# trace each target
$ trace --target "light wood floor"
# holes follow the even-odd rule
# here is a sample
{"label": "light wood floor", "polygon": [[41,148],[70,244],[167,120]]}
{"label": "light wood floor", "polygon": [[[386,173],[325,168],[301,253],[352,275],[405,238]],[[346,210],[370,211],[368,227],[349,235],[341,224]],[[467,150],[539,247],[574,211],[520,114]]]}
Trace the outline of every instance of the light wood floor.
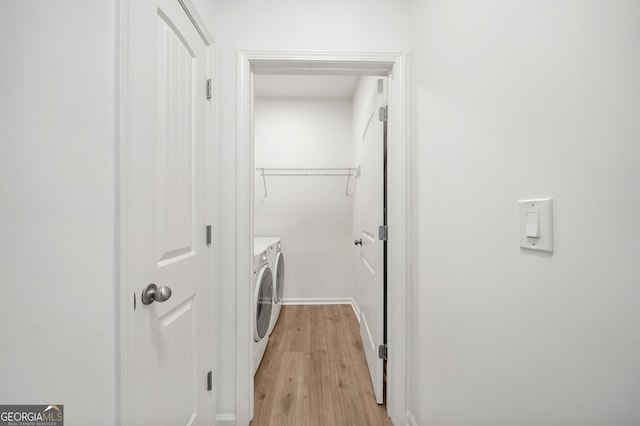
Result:
{"label": "light wood floor", "polygon": [[253,426],[324,426],[343,425],[382,426],[392,425],[384,407],[376,404],[359,333],[359,325],[350,305],[306,305],[302,306],[283,306],[277,325],[269,339],[267,349],[255,379],[255,398]]}

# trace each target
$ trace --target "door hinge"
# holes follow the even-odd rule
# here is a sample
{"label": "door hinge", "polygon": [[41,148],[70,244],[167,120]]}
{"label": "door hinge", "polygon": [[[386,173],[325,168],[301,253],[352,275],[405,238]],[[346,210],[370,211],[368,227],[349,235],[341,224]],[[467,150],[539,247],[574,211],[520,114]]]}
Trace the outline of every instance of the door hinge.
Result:
{"label": "door hinge", "polygon": [[384,226],[379,226],[379,240],[387,241],[388,239],[388,226],[386,225],[382,225]]}
{"label": "door hinge", "polygon": [[207,79],[206,84],[206,96],[207,100],[211,100],[212,98],[212,81],[211,79]]}
{"label": "door hinge", "polygon": [[388,106],[384,106],[379,108],[379,121],[380,121],[384,122],[388,120]]}
{"label": "door hinge", "polygon": [[207,246],[210,246],[212,243],[212,227],[211,225],[207,225],[206,228],[206,242]]}
{"label": "door hinge", "polygon": [[388,348],[386,344],[382,344],[384,345],[379,345],[378,350],[378,355],[379,359],[386,360],[387,360],[388,350]]}
{"label": "door hinge", "polygon": [[213,384],[212,371],[209,371],[207,374],[207,390],[209,391],[213,390]]}

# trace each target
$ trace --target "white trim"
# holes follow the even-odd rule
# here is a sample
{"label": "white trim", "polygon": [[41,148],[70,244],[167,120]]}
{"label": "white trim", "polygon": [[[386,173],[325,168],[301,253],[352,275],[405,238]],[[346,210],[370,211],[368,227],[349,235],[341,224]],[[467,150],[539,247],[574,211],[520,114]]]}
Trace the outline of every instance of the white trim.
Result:
{"label": "white trim", "polygon": [[[208,395],[209,407],[208,416],[209,422],[216,417],[218,389],[217,383],[218,379],[217,375],[218,357],[217,347],[218,337],[217,305],[219,285],[217,279],[217,265],[218,251],[213,243],[206,248],[209,252],[207,269],[208,293],[210,310],[207,314],[209,339],[207,351],[210,364],[207,365],[207,370],[211,370],[213,374],[213,389]],[[217,103],[213,99],[207,102],[207,186],[206,191],[207,201],[206,224],[212,226],[212,241],[217,224],[217,158],[216,109]],[[213,78],[215,71],[215,48],[205,41],[207,54],[207,78]]]}
{"label": "white trim", "polygon": [[237,324],[236,414],[239,424],[248,424],[253,415],[253,378],[250,359],[250,284],[252,277],[253,247],[253,178],[252,77],[254,73],[267,74],[302,74],[306,73],[323,74],[389,75],[389,145],[388,149],[389,197],[388,223],[390,228],[388,258],[388,343],[389,351],[387,389],[387,411],[394,424],[403,424],[406,420],[406,347],[407,305],[406,294],[407,281],[407,179],[409,167],[406,138],[407,110],[405,53],[299,52],[240,51],[238,55],[237,108],[237,178],[236,182],[237,206],[236,288]]}
{"label": "white trim", "polygon": [[359,306],[355,300],[356,299],[352,299],[352,301],[351,305],[357,320],[360,325],[361,319],[361,312]]}
{"label": "white trim", "polygon": [[127,151],[128,143],[128,114],[129,80],[128,76],[129,38],[129,0],[118,0],[117,5],[116,36],[115,103],[115,159],[114,182],[115,192],[114,196],[115,210],[115,260],[114,271],[118,281],[114,286],[119,309],[116,340],[116,411],[115,416],[117,424],[127,426],[133,407],[133,396],[130,384],[133,370],[132,361],[127,350],[131,347],[133,336],[133,313],[127,276],[129,254],[127,240],[128,220],[128,193],[127,189],[128,175]]}
{"label": "white trim", "polygon": [[406,412],[407,422],[407,426],[418,426],[418,424],[415,418],[412,413],[408,408]]}
{"label": "white trim", "polygon": [[206,46],[209,46],[214,43],[214,39],[201,16],[193,4],[191,0],[177,0],[180,4],[193,24],[199,34],[205,43]]}
{"label": "white trim", "polygon": [[394,424],[402,424],[407,406],[406,398],[407,368],[407,318],[408,312],[407,289],[407,271],[410,257],[408,251],[408,179],[410,166],[407,142],[407,113],[406,58],[402,54],[394,63],[393,70],[390,74],[388,85],[389,93],[388,142],[387,153],[388,187],[387,213],[389,229],[387,267],[387,340],[388,350],[387,373],[387,411]]}
{"label": "white trim", "polygon": [[250,292],[253,275],[253,197],[252,187],[254,162],[252,138],[253,132],[252,100],[253,96],[252,85],[252,73],[250,60],[240,51],[238,56],[237,107],[237,135],[236,152],[237,170],[236,193],[237,224],[236,231],[236,275],[237,279],[236,292],[236,412],[237,422],[242,425],[248,425],[253,417],[254,389],[254,381],[251,352],[252,333],[251,318],[252,305]]}
{"label": "white trim", "polygon": [[355,302],[353,298],[282,298],[282,305],[339,305],[337,304],[344,305],[353,305]]}
{"label": "white trim", "polygon": [[386,76],[392,70],[394,61],[403,54],[339,52],[269,51],[247,51],[242,53],[251,64],[252,71],[257,74],[297,74],[350,75],[367,75]]}
{"label": "white trim", "polygon": [[219,414],[217,415],[216,416],[216,425],[219,426],[236,426],[237,424],[237,420],[235,415],[233,414]]}
{"label": "white trim", "polygon": [[360,324],[360,311],[359,307],[356,302],[354,298],[282,298],[282,304],[286,305],[350,305],[354,312],[355,316]]}

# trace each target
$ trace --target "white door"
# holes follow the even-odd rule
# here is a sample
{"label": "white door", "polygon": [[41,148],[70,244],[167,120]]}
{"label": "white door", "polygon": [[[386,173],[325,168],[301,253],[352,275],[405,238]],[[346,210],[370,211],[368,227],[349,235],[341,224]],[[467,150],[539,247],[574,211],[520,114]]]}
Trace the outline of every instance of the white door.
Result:
{"label": "white door", "polygon": [[[131,400],[126,401],[127,409],[123,416],[126,424],[140,426],[212,425],[209,412],[212,394],[208,389],[207,374],[213,368],[209,349],[211,330],[207,321],[211,309],[207,268],[211,265],[211,252],[206,243],[207,187],[207,117],[208,103],[206,89],[208,48],[178,0],[140,0],[129,2],[129,31],[127,128],[126,163],[127,222],[125,226],[128,250],[127,279],[135,299],[131,336],[127,349],[131,371],[126,379]],[[153,282],[159,289],[149,304],[142,304],[143,289]],[[167,287],[171,289],[171,294],[168,298]]]}
{"label": "white door", "polygon": [[379,115],[380,108],[386,106],[386,80],[380,78],[370,94],[367,112],[367,123],[362,138],[361,176],[358,185],[360,204],[361,241],[361,254],[359,266],[359,283],[361,298],[360,304],[361,314],[361,336],[365,354],[377,402],[383,404],[383,361],[379,356],[379,346],[384,343],[384,244],[379,238],[379,227],[384,224],[384,123]]}

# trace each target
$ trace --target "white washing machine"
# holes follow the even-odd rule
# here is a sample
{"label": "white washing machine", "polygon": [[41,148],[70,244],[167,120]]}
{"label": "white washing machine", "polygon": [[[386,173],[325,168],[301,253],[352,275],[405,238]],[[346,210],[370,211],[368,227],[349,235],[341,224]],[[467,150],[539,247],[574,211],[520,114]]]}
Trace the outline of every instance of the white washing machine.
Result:
{"label": "white washing machine", "polygon": [[254,240],[267,246],[267,256],[270,267],[274,275],[273,292],[273,307],[271,317],[271,321],[269,331],[270,335],[276,324],[281,310],[285,276],[285,267],[284,256],[282,252],[282,247],[280,237],[259,237]]}
{"label": "white washing machine", "polygon": [[253,309],[252,308],[253,340],[252,350],[253,364],[253,374],[255,375],[265,352],[268,340],[269,334],[273,302],[273,274],[268,262],[267,245],[254,241],[254,260],[253,265],[254,277],[251,294]]}

